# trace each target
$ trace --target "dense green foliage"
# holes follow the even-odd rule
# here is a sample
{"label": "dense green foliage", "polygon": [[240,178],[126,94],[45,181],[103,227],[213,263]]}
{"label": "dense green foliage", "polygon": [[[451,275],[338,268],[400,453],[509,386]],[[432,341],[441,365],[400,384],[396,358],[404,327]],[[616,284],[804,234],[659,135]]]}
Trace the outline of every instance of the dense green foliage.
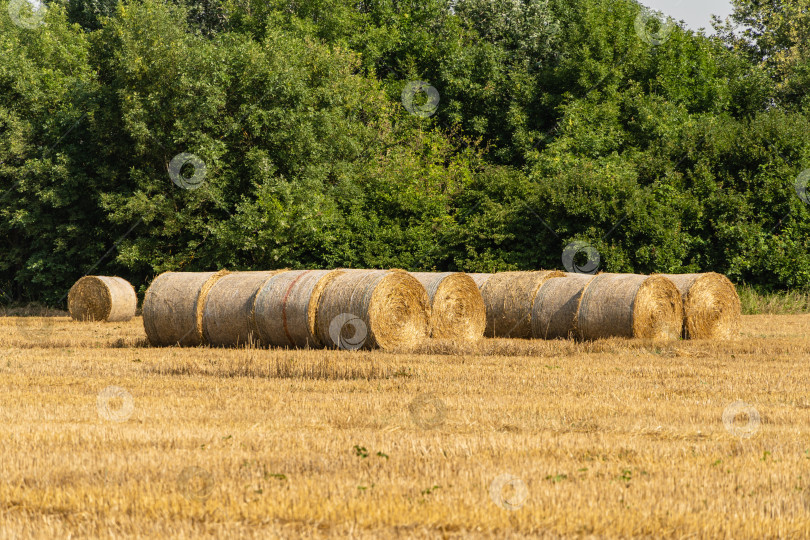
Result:
{"label": "dense green foliage", "polygon": [[[806,98],[810,69],[803,29],[752,0],[736,0],[736,19],[751,28],[740,36],[723,27],[716,39],[675,28],[661,43],[643,39],[635,26],[641,9],[631,0],[269,0],[261,3],[248,0],[57,0],[48,4],[43,24],[29,29],[10,18],[22,0],[0,4],[0,190],[0,288],[6,301],[38,300],[59,306],[72,282],[88,272],[122,275],[142,288],[155,274],[166,270],[253,269],[348,266],[481,271],[560,267],[564,246],[577,239],[598,248],[604,270],[648,272],[721,271],[737,281],[768,289],[810,288],[810,213],[794,187],[799,173],[810,167],[810,105]],[[408,81],[427,81],[441,96],[434,116],[409,114],[400,99]],[[170,178],[170,163],[180,153],[194,153],[206,166],[199,189],[183,189]],[[806,0],[785,3],[804,18]],[[424,93],[413,99],[423,107]]]}

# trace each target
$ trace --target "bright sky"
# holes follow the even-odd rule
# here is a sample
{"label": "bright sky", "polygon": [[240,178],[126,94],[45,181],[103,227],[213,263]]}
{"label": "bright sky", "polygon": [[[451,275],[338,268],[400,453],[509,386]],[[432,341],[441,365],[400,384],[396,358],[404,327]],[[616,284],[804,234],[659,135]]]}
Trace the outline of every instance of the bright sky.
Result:
{"label": "bright sky", "polygon": [[701,27],[705,28],[708,34],[713,34],[714,32],[711,26],[711,15],[718,15],[723,19],[732,13],[731,0],[639,0],[641,4],[670,16],[677,21],[685,21],[687,28],[696,31]]}

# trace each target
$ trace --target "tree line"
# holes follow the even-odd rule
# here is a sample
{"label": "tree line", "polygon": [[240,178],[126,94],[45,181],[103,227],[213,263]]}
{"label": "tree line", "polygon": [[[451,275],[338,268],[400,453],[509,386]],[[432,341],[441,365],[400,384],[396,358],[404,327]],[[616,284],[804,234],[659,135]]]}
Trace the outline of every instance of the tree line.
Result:
{"label": "tree line", "polygon": [[27,0],[2,0],[0,15],[0,244],[0,291],[4,302],[37,301],[59,306],[71,284],[84,274],[121,275],[143,290],[154,275],[169,270],[377,267],[488,272],[515,269],[560,268],[566,245],[589,246],[574,257],[574,265],[596,252],[600,270],[641,273],[715,271],[765,290],[810,288],[808,196],[810,138],[810,0],[769,3],[735,0],[732,19],[718,22],[714,37],[688,31],[628,0],[174,0],[59,0],[30,5]]}

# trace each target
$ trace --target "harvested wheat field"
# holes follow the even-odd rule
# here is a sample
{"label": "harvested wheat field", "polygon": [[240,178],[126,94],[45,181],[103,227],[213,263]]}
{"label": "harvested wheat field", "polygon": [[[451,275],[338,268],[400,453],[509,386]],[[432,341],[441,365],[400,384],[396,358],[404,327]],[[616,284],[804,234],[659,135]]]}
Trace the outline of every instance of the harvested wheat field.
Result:
{"label": "harvested wheat field", "polygon": [[805,382],[810,379],[810,316],[743,316],[740,340],[659,341],[611,339],[582,342],[485,339],[475,343],[426,345],[408,354],[365,351],[148,347],[141,317],[121,323],[77,322],[60,318],[0,318],[1,377],[0,538],[107,537],[180,537],[527,538],[531,537],[798,538],[810,536],[810,399]]}

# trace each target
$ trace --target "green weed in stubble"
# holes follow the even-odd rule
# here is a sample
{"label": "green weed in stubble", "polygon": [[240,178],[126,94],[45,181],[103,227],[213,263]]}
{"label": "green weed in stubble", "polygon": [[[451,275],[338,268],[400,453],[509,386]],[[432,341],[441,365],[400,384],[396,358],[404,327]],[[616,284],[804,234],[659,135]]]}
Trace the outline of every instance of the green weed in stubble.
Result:
{"label": "green weed in stubble", "polygon": [[401,377],[406,378],[410,378],[414,376],[412,368],[408,367],[400,367],[399,369],[391,374],[391,378],[397,378]]}
{"label": "green weed in stubble", "polygon": [[[431,486],[431,487],[424,489],[420,491],[421,498],[418,501],[419,504],[426,504],[428,501],[427,497],[442,486],[436,485]],[[412,500],[409,496],[408,500]]]}
{"label": "green weed in stubble", "polygon": [[[354,445],[353,449],[356,456],[362,459],[368,458],[370,454],[369,450],[366,447],[358,445]],[[378,457],[385,459],[390,459],[388,455],[380,451],[379,451],[374,454]]]}
{"label": "green weed in stubble", "polygon": [[554,475],[547,475],[544,479],[549,480],[554,483],[560,482],[566,480],[567,480],[568,476],[567,474],[558,474]]}

